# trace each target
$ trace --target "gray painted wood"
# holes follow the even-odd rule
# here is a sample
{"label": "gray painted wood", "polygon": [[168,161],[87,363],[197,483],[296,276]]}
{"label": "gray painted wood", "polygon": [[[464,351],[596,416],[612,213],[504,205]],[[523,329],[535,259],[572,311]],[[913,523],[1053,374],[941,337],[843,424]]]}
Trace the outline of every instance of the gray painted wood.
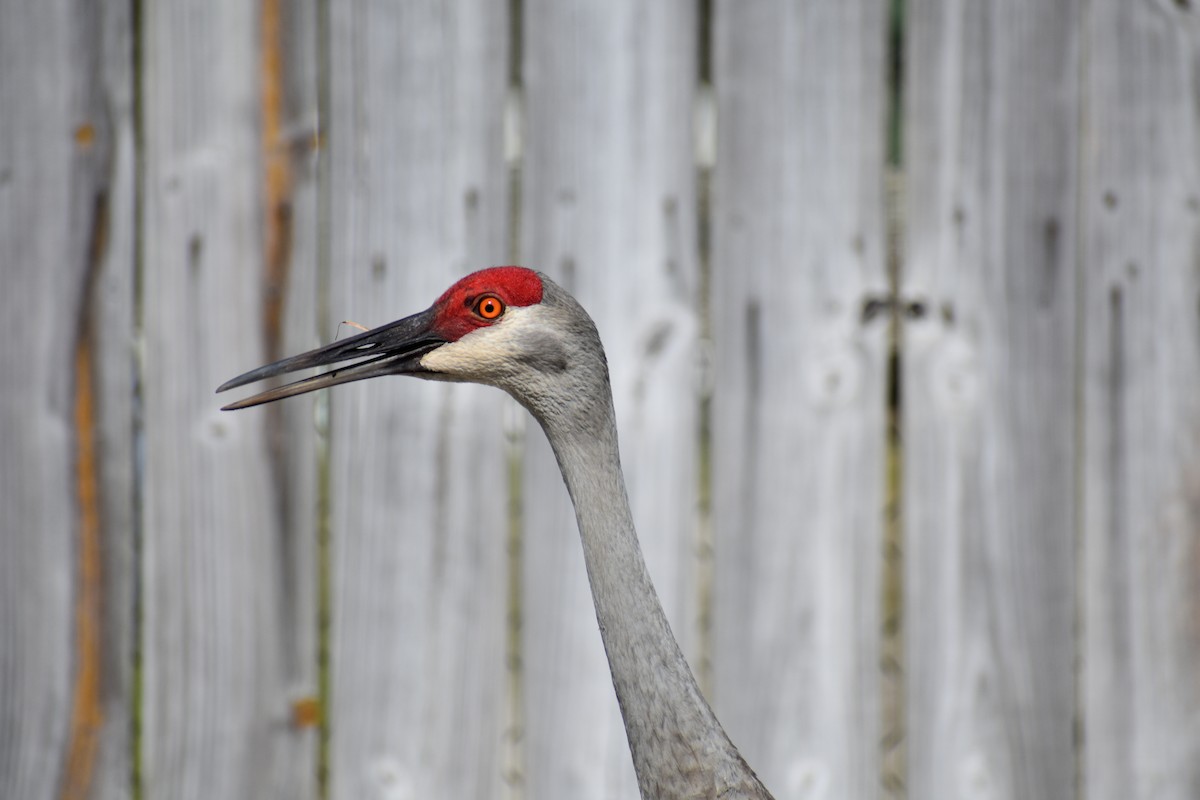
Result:
{"label": "gray painted wood", "polygon": [[883,91],[884,3],[744,3],[716,3],[714,76],[718,119],[713,211],[712,326],[714,343],[713,472],[715,587],[713,674],[715,707],[732,739],[777,798],[871,797],[880,794],[880,678],[882,505],[884,484],[885,320],[864,321],[863,303],[886,294],[883,194],[884,95]]}
{"label": "gray painted wood", "polygon": [[136,249],[135,226],[136,185],[132,6],[126,4],[102,3],[98,21],[79,16],[78,23],[101,45],[100,67],[89,68],[100,85],[92,92],[89,119],[97,128],[96,151],[104,154],[104,188],[103,219],[94,222],[91,246],[96,271],[89,300],[95,400],[95,455],[99,481],[100,543],[102,553],[100,581],[101,658],[100,695],[104,723],[98,735],[95,768],[90,780],[91,797],[101,800],[123,800],[131,795],[133,745],[130,723],[134,708],[133,670],[136,635],[134,612],[136,593],[134,410],[134,289]]}
{"label": "gray painted wood", "polygon": [[919,304],[904,332],[903,404],[909,795],[924,798],[1059,798],[1076,796],[1074,737],[1075,692],[1076,378],[1077,182],[1080,53],[1078,3],[1019,2],[1005,7],[925,1],[909,5],[906,126],[907,236],[901,291],[904,301]]}
{"label": "gray painted wood", "polygon": [[1082,238],[1082,453],[1082,664],[1083,788],[1089,800],[1161,798],[1175,800],[1200,796],[1200,451],[1200,275],[1196,270],[1200,223],[1200,131],[1195,114],[1200,33],[1194,11],[1185,4],[1134,4],[1106,1],[1091,4],[1085,43],[1085,137],[1081,199]]}
{"label": "gray painted wood", "polygon": [[[625,474],[647,564],[677,638],[695,666],[698,640],[695,571],[698,405],[698,277],[695,170],[692,154],[692,101],[696,77],[695,8],[690,4],[525,2],[523,80],[526,106],[522,171],[521,254],[524,264],[544,271],[575,294],[596,321],[609,361]],[[572,507],[542,431],[529,419],[522,490],[524,506],[522,650],[527,797],[630,798],[638,796],[631,760],[595,618]]]}
{"label": "gray painted wood", "polygon": [[143,466],[142,515],[142,775],[145,797],[203,798],[282,797],[306,764],[291,762],[290,687],[284,669],[283,563],[278,554],[280,515],[273,492],[264,413],[222,413],[212,391],[222,381],[263,361],[261,317],[262,165],[259,131],[259,40],[254,6],[239,2],[207,4],[202,14],[177,6],[147,5],[142,19],[144,176],[141,373]]}
{"label": "gray painted wood", "polygon": [[[97,798],[127,794],[130,621],[129,504],[105,500],[130,496],[129,408],[132,252],[130,235],[131,186],[128,21],[123,9],[94,10],[67,3],[18,9],[10,3],[0,7],[3,30],[17,35],[0,42],[6,80],[0,83],[1,100],[9,110],[1,126],[0,193],[7,283],[4,314],[14,327],[3,359],[11,376],[32,368],[33,381],[11,380],[5,386],[1,504],[8,510],[2,535],[7,554],[3,606],[16,614],[0,624],[9,660],[4,664],[4,731],[0,733],[0,795],[47,798],[68,788]],[[103,550],[94,563],[103,606],[79,606],[82,596],[78,457],[83,436],[95,446],[92,468],[100,498],[93,534]],[[79,346],[85,343],[91,387],[88,430],[81,430],[76,413]],[[94,637],[84,673],[77,635],[85,616]],[[69,88],[57,94],[26,91],[37,80]],[[76,704],[90,706],[71,727]]]}
{"label": "gray painted wood", "polygon": [[[201,15],[156,3],[143,6],[144,151],[135,153],[131,5],[0,1],[0,372],[0,721],[0,797],[52,798],[65,792],[79,657],[78,343],[89,343],[102,547],[100,726],[89,796],[124,799],[131,793],[130,713],[141,702],[144,797],[315,797],[315,730],[292,725],[292,704],[317,693],[315,541],[322,490],[331,489],[334,585],[332,797],[632,797],[637,793],[592,611],[570,505],[539,430],[494,389],[373,381],[240,414],[219,414],[212,388],[241,369],[330,340],[341,318],[374,325],[425,307],[451,280],[510,253],[501,119],[508,53],[504,4],[360,4],[330,12],[331,98],[323,151],[314,140],[322,37],[314,4],[285,8],[283,117],[276,144],[288,151],[287,222],[273,220],[264,200],[261,36],[254,3],[215,3]],[[904,384],[909,797],[1190,799],[1200,795],[1197,429],[1200,361],[1195,58],[1199,31],[1186,4],[1022,3],[1003,10],[926,0],[908,6]],[[882,264],[882,7],[718,3],[715,80],[720,118],[713,223],[715,622],[711,651],[716,707],[733,738],[779,797],[877,797],[884,322],[861,317],[864,300],[887,296]],[[695,563],[698,227],[691,133],[697,30],[692,3],[597,6],[525,2],[523,259],[574,289],[596,317],[612,363],[627,478],[648,561],[677,634],[695,665],[705,654]],[[524,774],[501,777],[509,697],[505,671],[507,460],[503,432],[525,425],[523,589]],[[281,328],[274,346],[263,319],[266,230],[286,226]],[[134,603],[141,599],[143,697],[134,697]],[[317,470],[326,418],[332,449],[327,476]],[[144,239],[134,239],[139,187]]]}
{"label": "gray painted wood", "polygon": [[[498,796],[506,705],[505,649],[508,500],[502,394],[488,388],[394,379],[347,385],[329,393],[333,580],[332,798]],[[339,7],[330,20],[329,207],[331,211],[330,322],[349,318],[370,327],[422,310],[462,274],[503,261],[507,248],[507,187],[502,131],[507,55],[506,6],[498,3],[404,3],[370,0]]]}
{"label": "gray painted wood", "polygon": [[[264,38],[272,37],[281,62],[275,78],[279,89],[277,121],[268,127],[264,113],[262,136],[263,158],[278,160],[267,168],[264,229],[266,281],[263,310],[278,299],[277,320],[266,319],[266,327],[277,323],[278,331],[267,331],[267,361],[320,346],[317,305],[325,287],[318,274],[328,251],[322,249],[323,220],[319,181],[318,81],[319,55],[318,4],[280,2],[278,26]],[[278,788],[278,796],[298,799],[318,797],[317,758],[319,719],[304,719],[303,705],[319,699],[317,530],[321,517],[316,407],[319,396],[305,395],[265,408],[273,496],[281,515],[278,535],[271,547],[281,572],[278,605],[281,622],[281,678],[292,712],[282,757],[291,765]],[[279,252],[271,253],[272,241],[278,241]]]}
{"label": "gray painted wood", "polygon": [[80,525],[76,466],[75,359],[86,304],[85,291],[93,264],[91,248],[97,193],[104,190],[106,154],[94,148],[94,131],[82,130],[95,106],[97,85],[91,72],[100,58],[98,42],[87,38],[73,16],[81,11],[71,1],[35,5],[3,1],[0,10],[0,166],[0,261],[4,266],[4,288],[0,295],[0,365],[6,377],[0,385],[0,509],[0,544],[5,554],[0,566],[0,796],[37,799],[54,797],[66,770],[75,675],[77,566]]}

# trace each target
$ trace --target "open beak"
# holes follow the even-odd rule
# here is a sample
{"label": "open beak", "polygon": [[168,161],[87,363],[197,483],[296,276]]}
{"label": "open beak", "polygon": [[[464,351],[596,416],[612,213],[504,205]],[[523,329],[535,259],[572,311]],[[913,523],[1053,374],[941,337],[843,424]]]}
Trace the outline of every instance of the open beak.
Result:
{"label": "open beak", "polygon": [[309,368],[351,362],[321,374],[272,389],[224,406],[221,410],[234,410],[266,403],[336,385],[379,376],[427,372],[419,363],[422,356],[447,342],[432,329],[435,312],[431,309],[331,344],[254,369],[224,383],[217,389],[218,393],[267,378]]}

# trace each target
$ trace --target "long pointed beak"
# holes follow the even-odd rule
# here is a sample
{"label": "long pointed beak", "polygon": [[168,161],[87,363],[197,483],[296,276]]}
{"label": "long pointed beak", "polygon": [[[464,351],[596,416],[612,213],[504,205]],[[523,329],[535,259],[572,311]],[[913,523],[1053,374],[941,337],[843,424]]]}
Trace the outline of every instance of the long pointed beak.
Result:
{"label": "long pointed beak", "polygon": [[349,362],[354,362],[318,375],[266,391],[224,406],[221,410],[234,410],[262,404],[340,384],[384,375],[425,373],[420,364],[422,356],[447,342],[432,329],[436,311],[431,309],[331,344],[254,369],[224,383],[217,389],[218,393],[267,378],[309,368]]}

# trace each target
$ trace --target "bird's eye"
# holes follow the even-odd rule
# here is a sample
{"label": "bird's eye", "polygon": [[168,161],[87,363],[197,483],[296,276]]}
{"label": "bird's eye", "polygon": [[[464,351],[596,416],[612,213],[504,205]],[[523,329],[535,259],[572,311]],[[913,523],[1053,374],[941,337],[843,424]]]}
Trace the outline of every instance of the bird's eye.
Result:
{"label": "bird's eye", "polygon": [[493,295],[484,295],[475,302],[474,310],[477,315],[486,320],[494,320],[500,317],[504,313],[505,307],[504,303],[497,297]]}

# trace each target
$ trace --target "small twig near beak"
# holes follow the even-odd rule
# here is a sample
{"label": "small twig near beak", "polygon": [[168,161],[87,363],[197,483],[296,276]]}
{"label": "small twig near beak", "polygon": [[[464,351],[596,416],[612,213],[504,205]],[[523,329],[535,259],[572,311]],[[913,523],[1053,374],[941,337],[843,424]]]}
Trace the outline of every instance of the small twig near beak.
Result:
{"label": "small twig near beak", "polygon": [[340,330],[342,325],[350,326],[358,330],[365,332],[371,330],[367,327],[354,321],[347,320],[343,320],[339,325],[338,331],[335,335],[335,341],[340,338]]}

